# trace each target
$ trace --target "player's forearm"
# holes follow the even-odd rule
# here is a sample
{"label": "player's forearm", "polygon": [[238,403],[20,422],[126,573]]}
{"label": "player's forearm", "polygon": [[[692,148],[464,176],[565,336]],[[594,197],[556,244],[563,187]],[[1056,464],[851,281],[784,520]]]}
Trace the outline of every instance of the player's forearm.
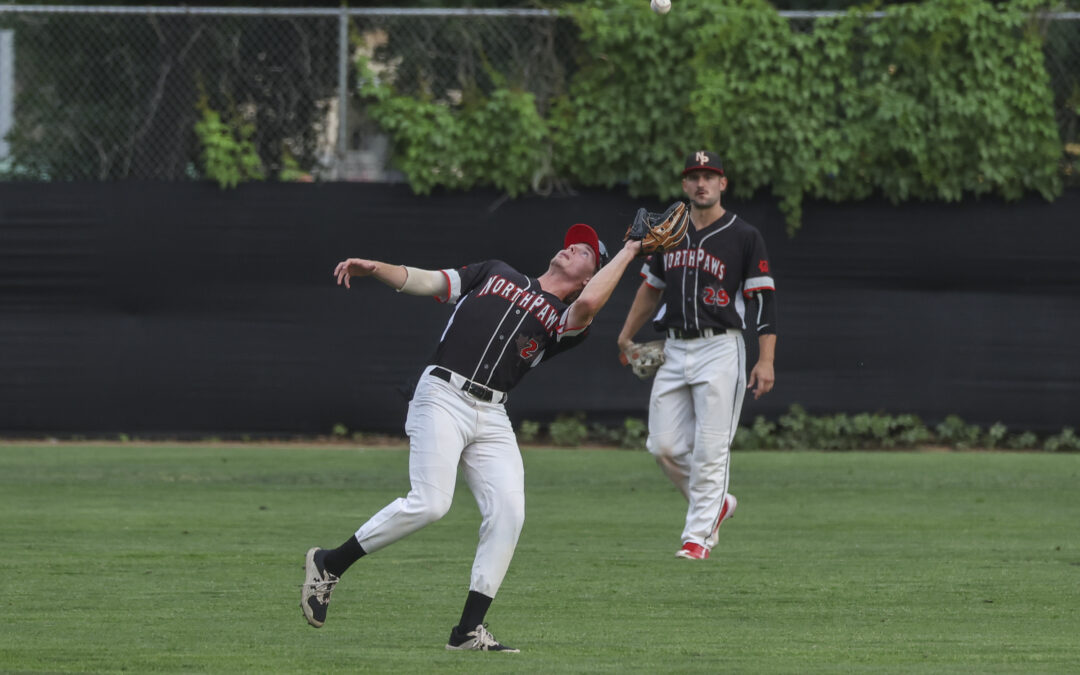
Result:
{"label": "player's forearm", "polygon": [[375,261],[376,268],[372,275],[378,280],[400,292],[413,295],[432,296],[444,293],[446,286],[444,275],[439,271],[422,269],[400,265],[394,265]]}
{"label": "player's forearm", "polygon": [[447,283],[445,275],[442,271],[428,270],[411,267],[405,267],[407,280],[397,289],[401,292],[413,295],[430,296],[444,295],[447,291]]}
{"label": "player's forearm", "polygon": [[400,290],[408,278],[408,274],[404,266],[391,264],[379,261],[372,261],[376,267],[371,274],[374,278],[396,290]]}
{"label": "player's forearm", "polygon": [[655,312],[661,296],[661,291],[650,286],[643,282],[638,289],[623,326],[617,339],[620,349],[625,349],[649,319]]}
{"label": "player's forearm", "polygon": [[775,362],[775,358],[776,334],[761,334],[758,338],[758,348],[759,353],[758,362],[772,364]]}
{"label": "player's forearm", "polygon": [[574,303],[575,325],[587,325],[609,299],[630,262],[634,260],[641,243],[632,240],[626,244],[608,263],[596,273],[582,291],[580,295]]}

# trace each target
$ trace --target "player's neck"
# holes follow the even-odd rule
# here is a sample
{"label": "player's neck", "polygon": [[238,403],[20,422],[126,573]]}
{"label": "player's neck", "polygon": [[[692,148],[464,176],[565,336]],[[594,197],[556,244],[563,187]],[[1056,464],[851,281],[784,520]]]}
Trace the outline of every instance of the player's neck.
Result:
{"label": "player's neck", "polygon": [[701,209],[695,205],[691,204],[691,221],[696,230],[701,230],[715,222],[722,217],[726,212],[719,201],[715,204],[707,209]]}
{"label": "player's neck", "polygon": [[549,268],[546,272],[537,278],[543,291],[553,294],[562,299],[568,297],[576,288],[577,284],[559,271]]}

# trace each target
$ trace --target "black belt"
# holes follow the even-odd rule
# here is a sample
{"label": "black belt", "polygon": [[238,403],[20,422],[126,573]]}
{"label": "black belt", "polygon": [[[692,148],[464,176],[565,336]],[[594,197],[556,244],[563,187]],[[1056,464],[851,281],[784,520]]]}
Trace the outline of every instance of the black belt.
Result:
{"label": "black belt", "polygon": [[677,328],[667,328],[668,336],[677,339],[695,339],[703,337],[712,337],[718,335],[722,335],[733,329],[723,328],[683,329]]}
{"label": "black belt", "polygon": [[[486,402],[491,402],[495,399],[496,395],[502,396],[502,403],[508,398],[503,394],[487,387],[474,382],[462,376],[464,383],[461,388],[465,392],[477,399]],[[442,367],[434,367],[430,372],[430,374],[452,384],[452,372]]]}

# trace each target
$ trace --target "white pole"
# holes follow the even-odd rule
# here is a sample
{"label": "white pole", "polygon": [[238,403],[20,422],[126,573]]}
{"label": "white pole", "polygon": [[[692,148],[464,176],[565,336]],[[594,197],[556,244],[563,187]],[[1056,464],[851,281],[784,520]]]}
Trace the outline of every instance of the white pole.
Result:
{"label": "white pole", "polygon": [[348,58],[348,28],[349,18],[346,8],[343,7],[339,14],[339,45],[338,92],[339,96],[338,109],[337,158],[337,165],[335,173],[338,180],[343,177],[347,146],[347,130],[348,104],[349,98],[347,88]]}
{"label": "white pole", "polygon": [[14,68],[14,30],[0,30],[0,160],[8,156],[9,148],[5,138],[14,123],[14,99],[15,95]]}

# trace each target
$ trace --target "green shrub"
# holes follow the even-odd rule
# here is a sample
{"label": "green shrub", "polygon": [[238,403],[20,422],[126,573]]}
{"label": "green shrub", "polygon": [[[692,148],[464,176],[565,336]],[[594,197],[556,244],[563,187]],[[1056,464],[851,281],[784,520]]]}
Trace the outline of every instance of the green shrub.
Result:
{"label": "green shrub", "polygon": [[519,426],[517,434],[519,439],[524,442],[535,442],[540,436],[542,429],[542,424],[538,422],[529,420],[523,420]]}
{"label": "green shrub", "polygon": [[1006,426],[1000,422],[997,422],[988,428],[982,439],[982,447],[989,449],[993,449],[1002,445],[1008,435],[1008,430]]}
{"label": "green shrub", "polygon": [[741,448],[847,450],[906,448],[914,447],[930,440],[932,435],[917,415],[893,415],[862,413],[851,416],[842,413],[817,417],[809,415],[801,405],[793,404],[787,413],[780,416],[774,428],[760,416],[751,427],[741,427],[736,437],[735,446]]}
{"label": "green shrub", "polygon": [[976,425],[969,425],[956,415],[949,415],[935,429],[937,433],[937,440],[943,444],[951,446],[957,449],[966,449],[977,446],[981,435],[981,429]]}
{"label": "green shrub", "polygon": [[648,429],[647,422],[638,418],[626,418],[623,423],[621,437],[619,441],[620,447],[627,449],[639,449],[644,448],[648,434]]}
{"label": "green shrub", "polygon": [[768,421],[764,416],[757,416],[751,426],[739,428],[732,445],[733,449],[746,450],[776,449],[774,435],[778,425]]}
{"label": "green shrub", "polygon": [[1080,451],[1080,438],[1075,434],[1075,430],[1071,427],[1065,427],[1060,434],[1046,439],[1042,448],[1048,452],[1071,451]]}
{"label": "green shrub", "polygon": [[[1071,426],[1040,443],[1038,436],[1030,431],[1010,435],[1004,423],[996,422],[984,431],[977,425],[967,423],[958,415],[949,415],[932,430],[927,428],[919,416],[911,414],[891,415],[880,413],[839,414],[812,416],[800,404],[794,404],[773,423],[760,414],[750,424],[739,427],[732,446],[736,450],[830,450],[834,451],[908,449],[930,444],[944,445],[957,449],[984,448],[990,449],[1003,448],[1018,450],[1042,449],[1049,452],[1080,451],[1080,437]],[[584,412],[559,415],[547,428],[552,444],[569,447],[579,446],[586,441],[628,449],[643,450],[648,434],[647,421],[639,418],[625,418],[621,426],[607,426],[597,423],[586,425]],[[524,443],[537,440],[541,432],[541,424],[525,420],[517,433]]]}
{"label": "green shrub", "polygon": [[559,415],[549,426],[549,433],[553,444],[561,446],[578,446],[588,438],[588,429],[584,421],[584,413],[579,413]]}
{"label": "green shrub", "polygon": [[1034,432],[1027,431],[1008,437],[1006,441],[1006,446],[1010,449],[1019,450],[1032,449],[1038,447],[1038,438]]}
{"label": "green shrub", "polygon": [[588,436],[589,440],[600,444],[611,445],[618,445],[621,441],[622,436],[621,429],[617,427],[610,427],[600,423],[591,423],[589,426],[589,432]]}
{"label": "green shrub", "polygon": [[895,431],[898,447],[911,448],[924,444],[930,441],[932,437],[931,431],[927,429],[921,419],[916,415],[908,414],[898,415]]}

